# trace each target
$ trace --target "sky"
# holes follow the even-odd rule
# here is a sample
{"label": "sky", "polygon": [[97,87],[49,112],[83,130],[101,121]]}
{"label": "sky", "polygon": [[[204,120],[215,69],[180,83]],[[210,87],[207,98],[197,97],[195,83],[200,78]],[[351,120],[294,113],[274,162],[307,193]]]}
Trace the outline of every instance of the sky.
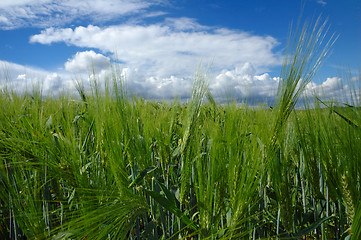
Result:
{"label": "sky", "polygon": [[277,88],[291,24],[295,26],[302,11],[302,22],[315,20],[320,16],[322,20],[326,20],[329,28],[328,39],[334,33],[338,38],[325,62],[307,87],[305,92],[322,91],[330,97],[349,87],[346,80],[355,80],[361,66],[361,0],[256,0],[252,1],[238,0],[78,0],[0,0],[0,88],[12,88],[20,92],[31,91],[32,87],[40,85],[44,94],[54,96],[66,92],[75,93],[74,80],[81,81],[86,84],[95,78],[101,83],[111,74],[111,64],[116,67],[118,74],[125,79],[130,92],[146,98],[157,99],[189,98],[193,81],[197,72],[201,71],[206,72],[211,92],[216,98],[233,97],[239,100],[248,99],[262,101],[274,98]]}

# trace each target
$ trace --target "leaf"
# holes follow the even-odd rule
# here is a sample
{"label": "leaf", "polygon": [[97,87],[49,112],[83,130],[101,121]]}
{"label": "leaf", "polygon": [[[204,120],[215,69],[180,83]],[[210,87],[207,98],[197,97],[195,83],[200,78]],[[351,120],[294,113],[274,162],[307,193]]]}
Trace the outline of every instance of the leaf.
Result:
{"label": "leaf", "polygon": [[168,190],[166,186],[162,183],[160,183],[160,182],[156,180],[157,183],[160,187],[166,196],[168,200],[170,200],[172,203],[172,205],[176,206],[177,200],[176,199],[172,192]]}
{"label": "leaf", "polygon": [[76,116],[75,116],[72,122],[73,124],[77,124],[79,120],[80,119],[84,117],[82,115],[78,115]]}
{"label": "leaf", "polygon": [[179,146],[173,151],[172,156],[173,158],[179,156],[180,154],[180,152],[181,146]]}
{"label": "leaf", "polygon": [[[333,108],[331,108],[331,111],[338,115],[340,117],[344,120],[350,125],[357,128],[361,128],[359,126],[350,119],[346,117],[337,111]],[[315,97],[316,99],[327,107],[329,107],[328,105],[321,100],[316,96]]]}
{"label": "leaf", "polygon": [[82,150],[85,151],[86,148],[85,148],[90,135],[94,124],[94,122],[93,120],[89,128],[86,136],[83,142],[82,146]]}
{"label": "leaf", "polygon": [[74,189],[68,199],[68,203],[70,203],[73,199],[74,198],[76,189]]}
{"label": "leaf", "polygon": [[143,180],[146,175],[152,172],[158,168],[156,167],[149,167],[139,173],[138,175],[128,187],[129,188],[133,187],[135,185],[139,185],[142,180]]}
{"label": "leaf", "polygon": [[150,195],[154,200],[164,208],[170,212],[174,214],[182,221],[189,226],[194,230],[197,231],[197,227],[181,210],[176,206],[175,202],[173,202],[169,199],[157,192],[146,189],[143,190]]}
{"label": "leaf", "polygon": [[352,240],[355,239],[360,239],[361,237],[361,203],[359,203],[356,209],[355,215],[353,220],[352,223],[351,229],[352,235]]}
{"label": "leaf", "polygon": [[295,238],[299,238],[308,234],[317,228],[323,223],[329,220],[334,217],[336,217],[334,215],[320,219],[316,222],[312,224],[306,228],[299,232],[295,235],[292,236]]}
{"label": "leaf", "polygon": [[45,126],[46,129],[51,129],[52,127],[52,116],[50,115],[49,119],[46,121]]}

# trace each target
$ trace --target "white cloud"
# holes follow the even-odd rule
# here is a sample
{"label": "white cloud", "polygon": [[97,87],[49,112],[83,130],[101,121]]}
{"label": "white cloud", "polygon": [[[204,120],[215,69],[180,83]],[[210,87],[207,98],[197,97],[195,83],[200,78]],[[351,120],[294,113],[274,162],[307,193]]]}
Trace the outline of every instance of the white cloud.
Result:
{"label": "white cloud", "polygon": [[54,72],[50,72],[40,69],[32,67],[27,67],[17,64],[9,62],[4,61],[0,61],[0,89],[8,88],[20,93],[21,92],[31,92],[34,86],[40,86],[42,90],[44,95],[56,95],[60,93],[64,90],[65,91],[75,92],[73,85],[72,76],[69,74],[62,74]]}
{"label": "white cloud", "polygon": [[183,99],[186,99],[190,97],[192,85],[194,79],[189,77],[178,77],[172,76],[163,78],[154,76],[146,76],[137,69],[124,68],[122,71],[122,75],[126,80],[127,86],[132,93],[139,95],[146,98],[157,99],[172,99],[175,97]]}
{"label": "white cloud", "polygon": [[0,24],[5,24],[6,25],[10,24],[10,22],[6,17],[2,16],[0,16]]}
{"label": "white cloud", "polygon": [[[126,24],[103,27],[90,25],[86,27],[81,26],[73,29],[69,28],[48,28],[30,38],[30,42],[34,43],[49,44],[60,42],[79,47],[97,49],[107,55],[111,54],[113,60],[119,60],[119,67],[126,75],[128,86],[133,93],[148,97],[160,99],[177,97],[186,98],[190,96],[193,78],[201,62],[206,64],[211,63],[210,71],[216,74],[210,85],[213,94],[222,95],[223,91],[228,91],[240,98],[248,97],[252,98],[270,98],[274,96],[274,90],[277,86],[278,80],[271,77],[267,74],[259,74],[281,64],[281,54],[273,49],[280,44],[271,36],[258,36],[245,32],[226,29],[219,29],[201,25],[193,19],[187,18],[168,18],[162,23],[147,25],[134,25]],[[66,70],[74,72],[87,72],[99,59],[100,68],[105,67],[105,63],[110,61],[103,55],[90,51],[77,54],[65,64]],[[100,70],[100,75],[105,73]]]}
{"label": "white cloud", "polygon": [[160,16],[168,14],[167,12],[163,11],[154,11],[156,12],[151,12],[142,14],[142,17],[147,18],[157,17]]}
{"label": "white cloud", "polygon": [[[224,70],[212,76],[212,74],[206,77],[208,78],[210,91],[217,100],[222,102],[227,98],[245,99],[259,103],[268,100],[272,100],[275,96],[277,90],[279,78],[272,78],[266,73],[257,75],[253,66],[249,63],[245,63],[245,64],[232,70]],[[149,78],[137,69],[123,68],[121,74],[126,80],[129,90],[136,95],[140,95],[146,98],[159,99],[172,99],[175,97],[183,99],[186,99],[190,97],[193,81],[195,76],[187,77],[179,77],[173,76],[160,78],[162,77],[150,76]]]}
{"label": "white cloud", "polygon": [[[102,22],[121,18],[130,14],[140,14],[142,13],[151,6],[161,4],[161,1],[153,0],[106,0],[106,4],[104,0],[18,0],[2,0],[0,3],[0,15],[8,20],[8,22],[0,21],[0,29],[8,29],[29,26],[41,27],[58,26],[63,26],[71,22],[76,19],[81,19],[86,17],[90,22]],[[151,13],[146,13],[150,16]]]}
{"label": "white cloud", "polygon": [[[87,73],[80,73],[76,75],[64,72],[51,72],[32,67],[27,67],[9,62],[0,61],[0,89],[12,89],[17,92],[32,92],[33,87],[40,86],[44,95],[55,96],[64,92],[77,95],[73,80],[82,81],[86,90],[90,88],[90,80],[96,78],[100,88],[103,88],[106,77],[113,73],[107,69],[103,69],[94,76]],[[277,77],[271,77],[268,73],[258,74],[254,67],[250,63],[246,63],[231,70],[223,70],[208,76],[209,86],[212,94],[217,101],[222,102],[228,99],[235,99],[239,101],[246,100],[250,105],[263,103],[272,104],[277,92],[278,83],[280,79]],[[162,100],[164,99],[169,100],[175,97],[185,100],[190,97],[192,85],[194,77],[179,77],[172,75],[168,77],[147,76],[142,72],[137,69],[128,68],[124,68],[119,70],[121,77],[126,80],[126,86],[130,93],[134,94],[147,98]],[[310,97],[314,96],[315,94],[323,99],[334,99],[335,101],[346,102],[350,101],[351,87],[352,81],[346,82],[338,77],[331,77],[320,83],[310,82],[306,87],[304,95]],[[359,86],[355,84],[356,89]]]}
{"label": "white cloud", "polygon": [[35,43],[49,44],[57,42],[64,42],[69,45],[97,49],[104,53],[113,53],[113,57],[117,57],[121,63],[121,67],[137,68],[148,77],[155,76],[161,78],[166,78],[172,76],[183,78],[192,76],[197,69],[198,64],[202,61],[207,63],[212,61],[212,69],[217,71],[234,66],[242,65],[247,62],[252,63],[258,71],[265,71],[271,67],[281,64],[281,55],[273,49],[279,44],[275,38],[268,36],[257,36],[246,32],[223,29],[210,29],[200,25],[192,19],[183,19],[173,19],[166,22],[144,26],[127,24],[104,27],[93,26],[70,28],[48,28],[31,37],[30,42]]}
{"label": "white cloud", "polygon": [[317,3],[322,5],[323,6],[328,5],[326,4],[328,3],[323,0],[317,0]]}
{"label": "white cloud", "polygon": [[337,77],[333,77],[331,78],[327,78],[321,85],[321,87],[325,90],[329,92],[332,91],[339,89],[342,85],[342,79]]}
{"label": "white cloud", "polygon": [[37,2],[43,2],[45,1],[31,0],[2,0],[0,3],[0,8],[4,8],[8,7],[19,6],[31,4],[35,4]]}
{"label": "white cloud", "polygon": [[202,29],[209,29],[209,27],[203,26],[196,22],[195,19],[184,17],[180,17],[182,18],[167,18],[165,19],[166,25],[167,25],[175,29],[176,30],[183,31],[192,30],[196,30],[198,31]]}
{"label": "white cloud", "polygon": [[307,96],[312,96],[316,95],[321,97],[339,99],[345,95],[345,94],[349,96],[350,92],[348,92],[349,86],[348,82],[339,77],[331,77],[326,79],[326,80],[319,84],[314,83],[316,82],[311,82],[306,86],[304,94]]}
{"label": "white cloud", "polygon": [[353,76],[355,77],[350,77],[350,81],[352,82],[356,82],[361,80],[361,77],[359,76]]}
{"label": "white cloud", "polygon": [[[112,72],[108,69],[103,69],[96,73],[96,75],[86,73],[72,74],[64,72],[51,72],[32,67],[27,67],[13,63],[4,61],[0,61],[1,70],[0,71],[0,89],[4,89],[7,88],[19,93],[29,92],[31,93],[34,87],[40,86],[43,94],[44,95],[56,96],[64,92],[77,95],[77,92],[74,85],[74,80],[82,82],[86,90],[90,90],[91,81],[96,79],[99,87],[103,89],[105,80]],[[172,76],[168,78],[146,77],[136,69],[124,68],[120,70],[121,79],[122,78],[126,80],[127,89],[131,93],[155,99],[173,99],[174,97],[189,98],[190,96],[193,79],[189,78],[179,78]]]}
{"label": "white cloud", "polygon": [[19,74],[16,79],[19,80],[26,80],[26,74]]}
{"label": "white cloud", "polygon": [[104,69],[108,69],[110,65],[110,58],[98,53],[93,52],[95,51],[89,50],[91,51],[77,52],[76,54],[72,59],[68,59],[68,60],[65,64],[65,69],[73,73],[86,73],[91,72],[94,70],[95,72],[99,72]]}
{"label": "white cloud", "polygon": [[237,67],[233,70],[224,70],[213,79],[210,83],[210,88],[213,94],[217,97],[226,97],[239,99],[246,99],[250,101],[263,102],[274,98],[277,92],[279,78],[274,77],[270,77],[268,73],[257,75],[254,67],[249,63],[245,63],[243,66]]}

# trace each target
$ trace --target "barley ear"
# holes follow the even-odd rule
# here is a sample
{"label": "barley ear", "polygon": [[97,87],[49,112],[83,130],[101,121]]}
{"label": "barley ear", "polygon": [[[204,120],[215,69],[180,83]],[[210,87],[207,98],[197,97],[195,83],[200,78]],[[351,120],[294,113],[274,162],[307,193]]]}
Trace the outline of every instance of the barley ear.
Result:
{"label": "barley ear", "polygon": [[[342,191],[345,201],[346,205],[346,211],[349,221],[351,225],[355,215],[354,205],[352,200],[351,193],[349,189],[349,185],[346,180],[347,180],[345,174],[343,174],[341,179]],[[346,175],[348,172],[349,171],[346,171]]]}

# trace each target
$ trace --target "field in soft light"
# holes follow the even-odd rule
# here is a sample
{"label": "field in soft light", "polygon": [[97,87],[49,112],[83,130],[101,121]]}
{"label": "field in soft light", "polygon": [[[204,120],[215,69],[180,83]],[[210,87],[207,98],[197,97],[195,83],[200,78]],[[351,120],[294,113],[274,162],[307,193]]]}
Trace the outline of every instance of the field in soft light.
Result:
{"label": "field in soft light", "polygon": [[235,104],[216,105],[211,98],[205,104],[206,92],[199,81],[191,101],[183,104],[146,101],[140,98],[126,98],[120,84],[115,83],[114,91],[99,95],[90,95],[74,100],[69,97],[54,99],[41,99],[40,95],[18,95],[5,92],[1,93],[0,130],[0,173],[1,195],[0,230],[1,238],[15,237],[40,238],[105,239],[131,238],[150,239],[173,238],[240,238],[295,237],[308,236],[332,239],[339,237],[351,226],[360,226],[360,210],[356,208],[360,198],[361,148],[360,109],[349,106],[294,110],[286,120],[279,124],[280,109],[260,109],[240,107]]}

